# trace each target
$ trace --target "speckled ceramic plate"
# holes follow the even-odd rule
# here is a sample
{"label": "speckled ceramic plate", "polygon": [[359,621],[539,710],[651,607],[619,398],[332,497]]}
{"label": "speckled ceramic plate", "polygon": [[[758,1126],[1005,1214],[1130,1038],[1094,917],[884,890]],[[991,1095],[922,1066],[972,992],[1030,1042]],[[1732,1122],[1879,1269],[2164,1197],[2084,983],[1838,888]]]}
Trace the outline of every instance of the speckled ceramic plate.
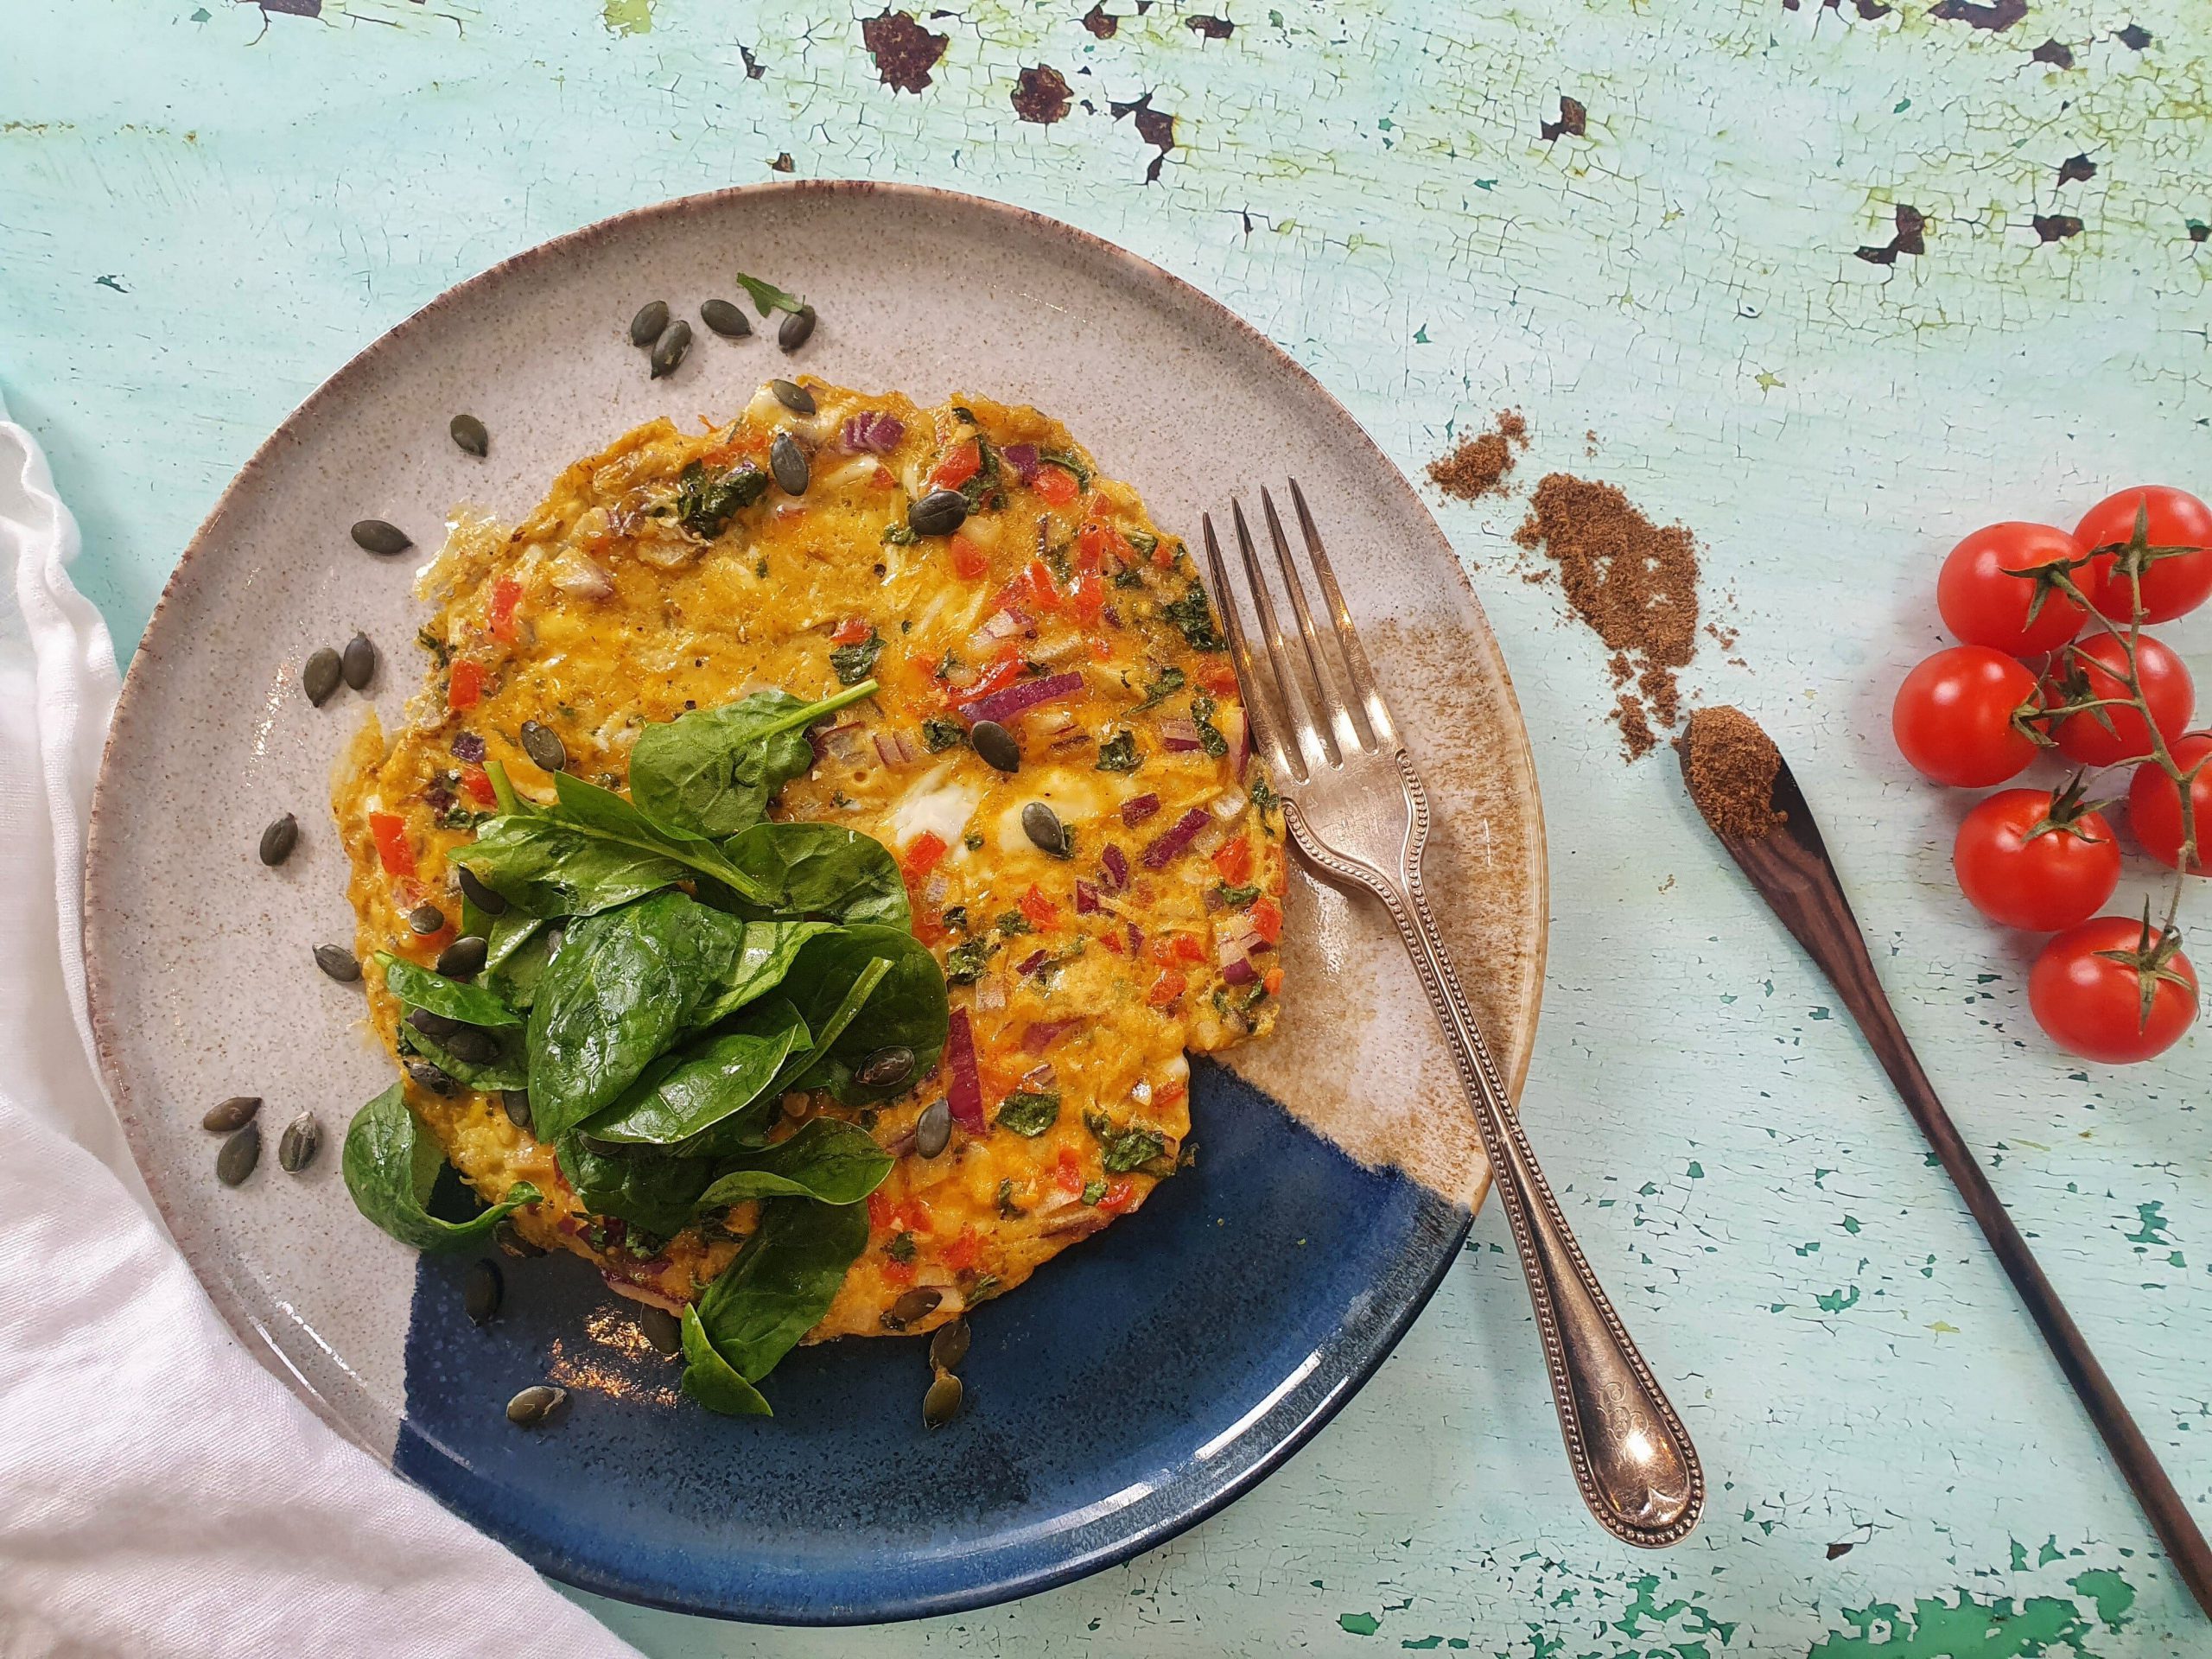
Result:
{"label": "speckled ceramic plate", "polygon": [[[996,204],[908,187],[794,183],[700,196],[631,213],[548,243],[459,286],[361,353],[302,405],[245,466],[183,556],[130,670],[99,780],[87,879],[87,963],[103,1064],[143,1168],[175,1236],[238,1335],[334,1423],[552,1575],[614,1596],[744,1618],[828,1624],[944,1612],[1031,1592],[1119,1560],[1195,1522],[1260,1480],[1342,1406],[1402,1333],[1450,1262],[1486,1179],[1412,976],[1380,916],[1294,878],[1281,1033],[1193,1078],[1195,1165],[1131,1218],[1065,1255],[976,1319],[966,1414],[934,1434],[918,1421],[925,1363],[916,1343],[887,1339],[796,1352],[769,1383],[774,1421],[719,1419],[693,1407],[598,1278],[573,1258],[507,1263],[506,1313],[482,1331],[461,1315],[457,1262],[418,1260],[353,1212],[330,1152],[299,1179],[267,1159],[241,1189],[219,1186],[202,1111],[235,1092],[265,1096],[268,1123],[313,1109],[332,1140],[391,1072],[361,1024],[359,994],[315,972],[309,947],[353,934],[327,785],[364,702],[347,691],[316,710],[296,682],[307,652],[365,628],[387,652],[370,696],[390,723],[417,677],[411,561],[369,558],[347,539],[353,520],[386,517],[434,547],[448,509],[465,500],[512,518],[536,502],[560,467],[646,417],[732,411],[786,361],[770,342],[702,337],[677,375],[652,383],[625,326],[648,297],[690,312],[747,269],[803,288],[822,320],[798,364],[837,382],[938,399],[961,387],[1051,410],[1179,531],[1237,491],[1296,474],[1317,508],[1373,654],[1440,804],[1430,877],[1503,1065],[1517,1080],[1533,1039],[1542,968],[1545,872],[1535,779],[1503,663],[1452,553],[1411,487],[1322,387],[1219,304],[1143,261],[1064,226]],[[515,1432],[501,1409],[518,1387],[551,1376],[575,1392],[556,1430]],[[254,857],[260,827],[288,810],[302,820],[300,850],[274,873]],[[465,409],[493,434],[488,461],[460,454],[445,425]]]}

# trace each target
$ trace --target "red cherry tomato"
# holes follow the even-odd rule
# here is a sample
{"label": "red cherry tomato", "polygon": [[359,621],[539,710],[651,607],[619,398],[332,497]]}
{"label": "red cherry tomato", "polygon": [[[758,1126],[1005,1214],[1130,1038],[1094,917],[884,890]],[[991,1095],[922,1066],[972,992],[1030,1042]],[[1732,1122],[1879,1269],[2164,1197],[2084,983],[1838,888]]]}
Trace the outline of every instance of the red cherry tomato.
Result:
{"label": "red cherry tomato", "polygon": [[[2154,935],[2144,920],[2106,915],[2081,924],[2050,939],[2032,965],[2029,987],[2031,1008],[2040,1027],[2060,1046],[2083,1058],[2108,1064],[2126,1064],[2150,1058],[2177,1042],[2196,1017],[2198,985],[2193,969],[2178,948],[2178,937]],[[2151,988],[2147,1008],[2143,999],[2145,984]]]}
{"label": "red cherry tomato", "polygon": [[[2022,657],[2048,652],[2074,638],[2088,618],[2085,607],[2055,588],[2010,572],[2077,561],[2082,551],[2075,538],[2055,526],[2007,521],[1985,527],[1963,538],[1946,558],[1938,577],[1937,603],[1945,624],[1960,640]],[[2085,585],[2090,578],[2084,569],[2076,579]]]}
{"label": "red cherry tomato", "polygon": [[[2181,789],[2156,761],[2147,761],[2137,767],[2129,789],[2129,823],[2145,853],[2171,867],[2179,868],[2183,832]],[[2212,874],[2212,734],[2189,734],[2169,746],[2173,760],[2185,772],[2198,767],[2190,790],[2196,847],[2188,871],[2193,874]]]}
{"label": "red cherry tomato", "polygon": [[2094,916],[2117,887],[2122,859],[2110,825],[2099,811],[2080,810],[2077,801],[2043,790],[2019,788],[1999,791],[1980,803],[1961,824],[1954,847],[1955,870],[1965,897],[1986,918],[2002,925],[2037,932],[2054,932]]}
{"label": "red cherry tomato", "polygon": [[1986,646],[1962,645],[1939,652],[1913,668],[1900,687],[1892,710],[1893,735],[1902,753],[1917,770],[1939,783],[1978,788],[2005,782],[2025,767],[2037,753],[2037,745],[2014,721],[2015,713],[2033,704],[2037,692],[2035,677],[2016,659]]}
{"label": "red cherry tomato", "polygon": [[[2052,732],[2061,753],[2083,765],[2101,767],[2142,757],[2152,749],[2148,728],[2139,711],[2123,704],[2077,711],[2058,721]],[[2141,690],[2158,733],[2171,745],[2186,728],[2194,708],[2193,679],[2178,655],[2147,633],[2137,635],[2136,665]],[[2056,704],[2082,696],[2119,698],[2128,695],[2123,678],[2126,655],[2120,639],[2101,633],[2072,645],[2056,671],[2066,685],[2045,688],[2045,702]]]}
{"label": "red cherry tomato", "polygon": [[[2126,546],[2135,539],[2139,514],[2144,518],[2145,541],[2149,548],[2182,550],[2152,557],[2140,569],[2141,622],[2166,621],[2193,610],[2212,594],[2212,510],[2194,496],[2167,486],[2142,486],[2121,491],[2093,506],[2076,527],[2075,538],[2085,553]],[[2095,565],[2096,588],[2085,589],[2100,611],[2116,622],[2128,621],[2133,600],[2126,555]]]}

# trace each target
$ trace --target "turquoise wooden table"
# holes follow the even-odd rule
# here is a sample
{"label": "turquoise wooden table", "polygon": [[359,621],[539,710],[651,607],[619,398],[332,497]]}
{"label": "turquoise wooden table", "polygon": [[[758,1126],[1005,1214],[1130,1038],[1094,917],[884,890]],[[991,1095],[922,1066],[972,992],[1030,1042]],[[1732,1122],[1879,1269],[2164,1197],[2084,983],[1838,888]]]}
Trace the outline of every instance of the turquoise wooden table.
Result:
{"label": "turquoise wooden table", "polygon": [[[1979,521],[2070,515],[2123,483],[2212,485],[2212,29],[2180,0],[1678,0],[1444,3],[971,0],[914,18],[804,0],[732,7],[696,0],[12,0],[0,73],[0,393],[44,442],[86,536],[79,575],[127,652],[188,535],[251,448],[325,373],[444,287],[529,243],[640,202],[777,174],[905,178],[1010,199],[1114,238],[1220,296],[1311,366],[1410,473],[1503,405],[1524,410],[1535,440],[1516,480],[1558,468],[1607,480],[1702,542],[1707,611],[1738,643],[1701,649],[1688,686],[1754,709],[1777,734],[1814,800],[1927,1066],[2188,1498],[2212,1518],[2212,1042],[2128,1073],[2064,1062],[2026,1020],[2024,951],[1981,926],[1948,880],[1955,801],[1910,779],[1887,744],[1886,702],[1903,669],[1933,645],[1932,562]],[[1514,579],[1518,499],[1439,506],[1516,669],[1548,804],[1555,902],[1546,1014],[1523,1106],[1577,1230],[1700,1442],[1714,1495],[1699,1534],[1652,1557],[1613,1545],[1582,1515],[1558,1443],[1521,1285],[1493,1211],[1402,1348],[1338,1421],[1259,1491],[1171,1545],[1088,1581],[1012,1607],[882,1632],[766,1632],[589,1602],[652,1654],[1378,1652],[1897,1659],[2183,1654],[2212,1644],[2025,1318],[1851,1027],[1694,819],[1668,756],[1621,762],[1598,641],[1564,614],[1557,588]]]}

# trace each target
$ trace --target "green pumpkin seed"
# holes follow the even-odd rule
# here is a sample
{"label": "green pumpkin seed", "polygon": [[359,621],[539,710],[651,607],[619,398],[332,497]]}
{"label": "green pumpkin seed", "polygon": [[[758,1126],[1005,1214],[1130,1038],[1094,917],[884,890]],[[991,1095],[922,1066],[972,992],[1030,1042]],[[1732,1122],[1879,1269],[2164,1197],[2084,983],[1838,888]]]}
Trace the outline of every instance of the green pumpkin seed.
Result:
{"label": "green pumpkin seed", "polygon": [[509,906],[504,897],[485,885],[464,865],[456,865],[459,885],[466,899],[487,916],[496,916],[505,913]]}
{"label": "green pumpkin seed", "polygon": [[657,300],[645,304],[635,315],[629,327],[630,341],[635,347],[645,348],[653,346],[669,326],[671,314],[667,302]]}
{"label": "green pumpkin seed", "polygon": [[363,977],[359,961],[352,953],[342,947],[333,944],[321,944],[314,947],[313,956],[317,965],[328,977],[341,982],[357,982]]}
{"label": "green pumpkin seed", "polygon": [[312,705],[320,707],[335,692],[341,680],[342,666],[340,653],[334,649],[325,647],[315,651],[306,661],[302,671],[302,686]]}
{"label": "green pumpkin seed", "polygon": [[232,1134],[224,1142],[219,1153],[216,1167],[219,1179],[227,1186],[237,1187],[249,1178],[257,1164],[261,1145],[261,1135],[257,1124],[249,1122]]}
{"label": "green pumpkin seed", "polygon": [[313,1161],[321,1144],[322,1134],[319,1122],[311,1112],[304,1112],[291,1122],[280,1136],[277,1156],[280,1167],[287,1173],[297,1174],[305,1170]]}
{"label": "green pumpkin seed", "polygon": [[569,1397],[565,1389],[544,1385],[534,1385],[519,1391],[506,1405],[506,1417],[512,1423],[524,1428],[541,1426]]}
{"label": "green pumpkin seed", "polygon": [[635,1316],[637,1326],[658,1352],[673,1355],[681,1349],[681,1323],[677,1316],[660,1307],[648,1305],[640,1307]]}
{"label": "green pumpkin seed", "polygon": [[202,1119],[202,1128],[214,1132],[227,1134],[238,1129],[252,1120],[263,1103],[259,1096],[232,1096],[210,1109]]}
{"label": "green pumpkin seed", "polygon": [[771,471],[777,484],[787,493],[793,496],[804,495],[810,483],[810,470],[807,458],[794,438],[788,432],[779,432],[772,441],[770,452]]}
{"label": "green pumpkin seed", "polygon": [[462,1295],[464,1311],[473,1325],[481,1327],[498,1315],[504,1295],[504,1275],[496,1261],[485,1256],[473,1262],[463,1279]]}
{"label": "green pumpkin seed", "polygon": [[531,1102],[526,1090],[505,1090],[501,1091],[502,1106],[512,1123],[526,1132],[534,1131],[534,1121]]}
{"label": "green pumpkin seed", "polygon": [[456,1033],[466,1028],[462,1022],[423,1007],[416,1007],[409,1010],[405,1017],[408,1024],[442,1044]]}
{"label": "green pumpkin seed", "polygon": [[470,980],[484,969],[488,957],[488,941],[481,936],[467,935],[458,938],[442,950],[435,962],[435,971],[447,977],[457,980]]}
{"label": "green pumpkin seed", "polygon": [[444,914],[436,906],[426,903],[410,912],[408,918],[410,927],[416,934],[422,936],[434,935],[442,930],[446,924]]}
{"label": "green pumpkin seed", "polygon": [[565,747],[556,733],[536,721],[525,721],[520,729],[520,739],[525,753],[532,762],[549,773],[564,770],[569,761]]}
{"label": "green pumpkin seed", "polygon": [[355,543],[365,550],[383,556],[392,556],[404,553],[414,545],[410,538],[401,530],[386,521],[371,518],[356,522],[352,527],[351,535]]}
{"label": "green pumpkin seed", "polygon": [[957,490],[940,489],[931,492],[910,506],[907,527],[918,536],[948,536],[957,531],[964,522],[969,510],[966,498]]}
{"label": "green pumpkin seed", "polygon": [[810,391],[788,379],[776,378],[770,381],[769,387],[775,398],[786,409],[801,415],[813,415],[817,410],[817,402]]}
{"label": "green pumpkin seed", "polygon": [[483,422],[471,414],[456,414],[449,422],[449,435],[456,446],[464,452],[473,456],[483,458],[488,455],[489,440],[488,431]]}
{"label": "green pumpkin seed", "polygon": [[1050,806],[1043,802],[1033,801],[1024,806],[1021,817],[1025,833],[1039,849],[1055,858],[1067,859],[1071,851],[1070,836],[1066,827]]}
{"label": "green pumpkin seed", "polygon": [[1006,727],[995,721],[982,721],[975,725],[969,734],[969,741],[976,753],[995,770],[1009,775],[1018,772],[1022,762],[1019,742]]}
{"label": "green pumpkin seed", "polygon": [[357,632],[345,648],[340,659],[341,673],[345,683],[356,691],[366,690],[373,678],[378,663],[378,652],[372,641],[364,633]]}
{"label": "green pumpkin seed", "polygon": [[419,1059],[409,1059],[404,1064],[410,1077],[419,1086],[431,1093],[441,1096],[450,1096],[457,1085],[449,1075],[430,1062]]}
{"label": "green pumpkin seed", "polygon": [[940,1371],[955,1371],[965,1358],[970,1345],[970,1330],[964,1319],[957,1319],[938,1329],[933,1334],[929,1347],[929,1356],[931,1365]]}
{"label": "green pumpkin seed", "polygon": [[963,1402],[963,1389],[959,1378],[948,1370],[938,1374],[925,1394],[923,1408],[923,1420],[926,1427],[934,1429],[945,1426],[957,1414]]}
{"label": "green pumpkin seed", "polygon": [[680,365],[690,350],[693,337],[692,331],[688,321],[678,320],[670,325],[654,343],[650,359],[652,378],[657,379],[673,373]]}
{"label": "green pumpkin seed", "polygon": [[905,1081],[914,1071],[915,1055],[910,1047],[893,1046],[876,1050],[866,1056],[855,1073],[856,1080],[865,1086],[872,1088],[889,1087]]}
{"label": "green pumpkin seed", "polygon": [[948,1101],[941,1098],[924,1109],[916,1123],[915,1149],[924,1159],[932,1159],[941,1154],[949,1144],[951,1120]]}
{"label": "green pumpkin seed", "polygon": [[450,1028],[444,1033],[429,1033],[454,1058],[472,1065],[490,1065],[499,1058],[500,1049],[498,1039],[491,1033],[482,1028],[457,1022],[448,1022]]}
{"label": "green pumpkin seed", "polygon": [[704,325],[719,335],[733,339],[748,337],[753,332],[750,322],[741,308],[728,300],[711,299],[701,304],[700,315]]}
{"label": "green pumpkin seed", "polygon": [[259,839],[257,850],[260,861],[271,868],[283,864],[296,848],[300,828],[295,815],[288,813],[267,825]]}
{"label": "green pumpkin seed", "polygon": [[817,319],[813,308],[807,306],[786,314],[779,329],[778,345],[787,354],[794,353],[804,345],[814,331]]}
{"label": "green pumpkin seed", "polygon": [[892,1329],[900,1329],[926,1317],[937,1308],[942,1300],[942,1292],[933,1287],[922,1287],[907,1291],[896,1300],[883,1317],[883,1323]]}

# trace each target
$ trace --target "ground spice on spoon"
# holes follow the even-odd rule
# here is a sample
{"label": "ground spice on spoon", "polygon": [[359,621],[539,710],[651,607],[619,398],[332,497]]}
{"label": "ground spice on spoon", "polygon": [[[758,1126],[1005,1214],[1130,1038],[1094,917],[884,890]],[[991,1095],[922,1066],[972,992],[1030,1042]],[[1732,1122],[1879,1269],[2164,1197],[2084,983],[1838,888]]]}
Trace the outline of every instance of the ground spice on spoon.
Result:
{"label": "ground spice on spoon", "polygon": [[1771,807],[1771,794],[1782,761],[1777,747],[1754,719],[1733,706],[1721,705],[1694,709],[1675,746],[1681,753],[1686,782],[1694,802],[1716,834],[1742,841],[1763,840],[1787,818]]}

